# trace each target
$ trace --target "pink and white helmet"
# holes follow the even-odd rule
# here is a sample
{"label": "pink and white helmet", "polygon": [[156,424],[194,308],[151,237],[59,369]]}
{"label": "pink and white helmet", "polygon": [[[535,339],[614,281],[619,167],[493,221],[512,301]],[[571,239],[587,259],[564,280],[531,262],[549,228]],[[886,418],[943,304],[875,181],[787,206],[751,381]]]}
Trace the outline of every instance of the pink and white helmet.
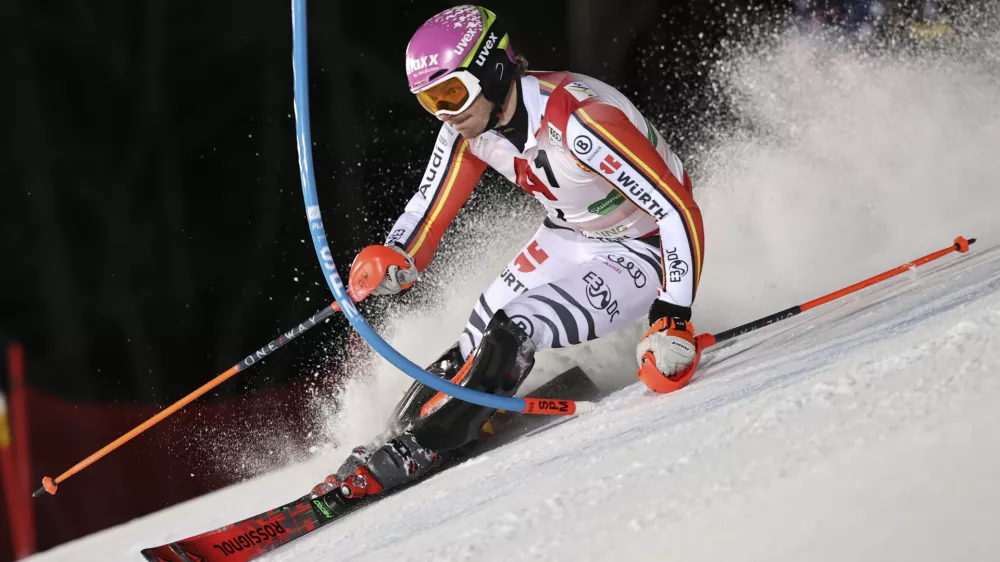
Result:
{"label": "pink and white helmet", "polygon": [[426,21],[411,38],[406,51],[406,67],[408,82],[411,92],[416,93],[446,76],[459,71],[467,71],[477,78],[482,88],[483,95],[492,102],[499,103],[506,94],[510,83],[516,75],[515,55],[506,32],[498,24],[496,15],[485,8],[471,5],[462,5],[445,10]]}

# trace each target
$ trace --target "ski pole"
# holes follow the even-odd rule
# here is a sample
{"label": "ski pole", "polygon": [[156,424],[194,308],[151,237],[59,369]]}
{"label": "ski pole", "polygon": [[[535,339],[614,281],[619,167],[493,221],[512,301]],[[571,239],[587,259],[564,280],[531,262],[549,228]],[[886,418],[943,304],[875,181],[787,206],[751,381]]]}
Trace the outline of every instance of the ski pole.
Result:
{"label": "ski pole", "polygon": [[969,251],[969,246],[976,242],[975,238],[969,239],[959,236],[954,241],[953,245],[930,254],[850,286],[802,304],[781,311],[728,330],[713,335],[708,333],[698,335],[696,339],[699,349],[703,350],[716,344],[781,321],[786,320],[803,312],[848,295],[954,252],[965,253]]}
{"label": "ski pole", "polygon": [[[913,268],[937,259],[955,251],[962,253],[969,252],[969,245],[974,243],[976,239],[965,239],[959,235],[951,246],[924,256],[908,263],[855,284],[815,299],[716,334],[704,333],[696,336],[697,351],[693,363],[676,375],[663,379],[658,379],[656,391],[660,393],[674,392],[686,386],[698,367],[702,353],[706,349],[720,342],[735,338],[747,333],[793,317],[803,312],[840,298],[905,272]],[[644,354],[640,368],[640,378],[643,369],[647,369],[647,358]],[[652,353],[646,352],[651,357]]]}
{"label": "ski pole", "polygon": [[44,493],[55,494],[59,484],[76,474],[198,398],[240,372],[252,366],[292,340],[340,310],[336,303],[332,303],[255,352],[242,360],[172,405],[152,417],[94,453],[54,479],[47,476],[43,478],[41,487],[33,493],[33,497],[38,497]]}

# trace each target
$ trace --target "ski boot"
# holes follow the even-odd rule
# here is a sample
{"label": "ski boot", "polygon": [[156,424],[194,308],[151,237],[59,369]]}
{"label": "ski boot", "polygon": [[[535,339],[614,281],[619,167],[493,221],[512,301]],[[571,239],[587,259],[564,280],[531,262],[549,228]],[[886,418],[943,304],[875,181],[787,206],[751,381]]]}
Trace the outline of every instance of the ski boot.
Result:
{"label": "ski boot", "polygon": [[[458,400],[417,383],[406,394],[389,421],[390,431],[399,431],[383,445],[373,450],[366,447],[357,447],[339,470],[314,488],[314,496],[335,497],[338,505],[349,506],[362,498],[415,481],[442,465],[452,452],[479,438],[481,428],[497,410]],[[503,311],[498,311],[487,327],[479,347],[462,363],[456,346],[447,351],[432,367],[445,376],[451,375],[451,382],[483,392],[504,396],[512,396],[533,366],[534,346],[525,332],[508,318]],[[329,494],[339,488],[339,494]]]}
{"label": "ski boot", "polygon": [[354,448],[348,458],[335,473],[329,475],[320,483],[313,487],[311,494],[313,498],[325,495],[339,488],[343,482],[359,468],[364,466],[373,454],[363,446],[359,446]]}
{"label": "ski boot", "polygon": [[[453,383],[489,394],[507,397],[513,396],[534,365],[534,344],[522,328],[508,318],[501,309],[492,318],[486,328],[479,346],[475,349],[452,379]],[[451,451],[479,439],[482,426],[496,413],[495,409],[464,402],[445,393],[434,393],[417,408],[413,405],[406,411],[415,417],[408,429],[422,445],[438,451]]]}
{"label": "ski boot", "polygon": [[[423,405],[435,395],[437,391],[419,382],[415,381],[395,408],[387,426],[387,433],[394,433],[404,431],[418,418]],[[446,351],[425,370],[438,377],[449,381],[454,380],[466,361],[462,357],[458,342]]]}
{"label": "ski boot", "polygon": [[325,495],[338,488],[343,498],[357,500],[369,495],[373,495],[421,477],[434,467],[438,460],[437,453],[421,446],[410,433],[402,433],[371,452],[363,447],[357,447],[341,467],[312,490],[313,497]]}

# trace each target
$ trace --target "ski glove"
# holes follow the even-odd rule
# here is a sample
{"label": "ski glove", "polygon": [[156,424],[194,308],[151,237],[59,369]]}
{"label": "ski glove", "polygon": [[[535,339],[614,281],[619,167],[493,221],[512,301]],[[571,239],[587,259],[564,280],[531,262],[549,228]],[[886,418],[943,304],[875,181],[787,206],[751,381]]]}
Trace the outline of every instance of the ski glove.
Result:
{"label": "ski glove", "polygon": [[390,260],[384,276],[378,286],[371,293],[380,296],[398,294],[412,287],[419,277],[419,273],[413,259],[405,250],[393,245],[385,246],[395,251],[398,255],[397,260]]}
{"label": "ski glove", "polygon": [[352,262],[348,292],[355,302],[361,301],[370,294],[381,295],[393,295],[410,288],[419,277],[413,258],[402,249],[394,246],[372,245],[363,249]]}
{"label": "ski glove", "polygon": [[650,310],[650,320],[651,326],[637,345],[638,377],[646,386],[659,393],[671,392],[686,385],[697,365],[700,354],[695,338],[694,327],[688,320],[690,316],[690,309],[671,304],[657,299]]}

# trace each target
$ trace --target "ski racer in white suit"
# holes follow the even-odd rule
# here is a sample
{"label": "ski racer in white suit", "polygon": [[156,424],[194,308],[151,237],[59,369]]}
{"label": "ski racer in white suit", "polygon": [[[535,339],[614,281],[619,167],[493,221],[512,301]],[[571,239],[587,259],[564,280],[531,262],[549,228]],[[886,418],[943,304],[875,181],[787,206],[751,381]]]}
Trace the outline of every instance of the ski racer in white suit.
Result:
{"label": "ski racer in white suit", "polygon": [[[700,211],[692,196],[691,180],[658,131],[622,93],[597,79],[568,72],[528,72],[523,58],[515,56],[508,37],[493,12],[477,6],[456,6],[430,19],[417,32],[406,49],[409,86],[422,105],[443,123],[419,187],[390,231],[385,244],[363,249],[354,265],[380,264],[369,282],[377,295],[394,294],[414,286],[446,229],[489,166],[537,199],[549,211],[540,228],[478,299],[457,344],[427,369],[454,382],[497,394],[512,395],[531,367],[534,350],[573,345],[599,338],[647,314],[651,327],[638,344],[639,378],[656,392],[668,392],[686,384],[698,353],[690,317],[702,269],[705,242]],[[338,485],[346,497],[357,498],[418,478],[433,466],[440,452],[458,448],[474,438],[493,410],[457,401],[416,383],[395,413],[398,435],[380,449],[360,448],[339,471],[317,487],[317,494]],[[392,466],[409,466],[403,475],[392,473]]]}

